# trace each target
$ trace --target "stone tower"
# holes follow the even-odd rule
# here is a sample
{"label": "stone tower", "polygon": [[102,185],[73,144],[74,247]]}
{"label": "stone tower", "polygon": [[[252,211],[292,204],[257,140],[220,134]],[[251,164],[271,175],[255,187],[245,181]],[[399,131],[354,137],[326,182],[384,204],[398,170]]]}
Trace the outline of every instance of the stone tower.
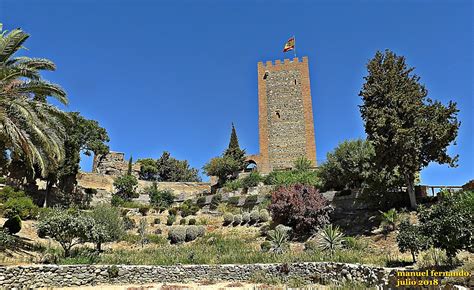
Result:
{"label": "stone tower", "polygon": [[259,123],[259,138],[260,154],[248,156],[246,160],[255,162],[260,173],[268,173],[274,170],[282,170],[292,168],[295,160],[303,155],[313,162],[313,166],[316,166],[316,150],[309,74],[308,57],[303,57],[301,62],[297,57],[292,60],[286,59],[282,62],[277,59],[274,64],[270,61],[258,63],[258,89]]}

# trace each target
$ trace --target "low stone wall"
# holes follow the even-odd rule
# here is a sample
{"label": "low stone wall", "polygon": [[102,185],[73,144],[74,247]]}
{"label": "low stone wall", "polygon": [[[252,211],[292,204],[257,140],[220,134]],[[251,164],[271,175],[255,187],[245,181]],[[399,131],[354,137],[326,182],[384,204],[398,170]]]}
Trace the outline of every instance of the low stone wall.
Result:
{"label": "low stone wall", "polygon": [[20,287],[50,287],[110,284],[163,283],[174,283],[197,282],[205,280],[228,281],[246,281],[257,275],[261,277],[274,277],[279,276],[284,280],[294,277],[302,278],[309,283],[320,283],[341,282],[345,280],[361,281],[375,285],[383,285],[387,283],[390,273],[388,269],[357,264],[351,264],[324,262],[317,263],[269,264],[219,265],[188,265],[166,266],[137,266],[119,265],[115,266],[105,265],[40,265],[5,267],[0,267],[0,286],[5,288]]}

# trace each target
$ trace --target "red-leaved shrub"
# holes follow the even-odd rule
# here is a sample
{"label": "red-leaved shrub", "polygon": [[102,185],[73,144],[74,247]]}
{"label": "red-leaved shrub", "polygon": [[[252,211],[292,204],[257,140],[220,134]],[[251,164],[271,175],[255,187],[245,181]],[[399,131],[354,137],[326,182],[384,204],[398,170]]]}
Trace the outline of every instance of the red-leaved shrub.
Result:
{"label": "red-leaved shrub", "polygon": [[275,222],[289,226],[293,228],[293,233],[297,235],[303,235],[310,234],[312,230],[323,227],[329,223],[329,215],[333,208],[329,205],[329,201],[314,187],[300,184],[278,187],[272,194],[272,200],[269,208],[272,218]]}

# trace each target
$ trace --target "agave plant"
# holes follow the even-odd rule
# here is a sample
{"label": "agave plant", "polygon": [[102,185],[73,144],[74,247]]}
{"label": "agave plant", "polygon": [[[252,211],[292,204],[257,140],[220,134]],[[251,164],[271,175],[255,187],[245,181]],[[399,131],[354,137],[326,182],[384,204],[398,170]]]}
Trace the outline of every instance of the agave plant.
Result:
{"label": "agave plant", "polygon": [[334,227],[330,224],[324,227],[319,234],[318,244],[319,248],[323,251],[328,251],[332,258],[332,256],[336,250],[341,249],[345,240],[344,235],[340,230],[338,226]]}
{"label": "agave plant", "polygon": [[288,242],[289,235],[289,231],[288,227],[283,226],[281,227],[277,226],[275,229],[268,232],[268,236],[271,244],[271,249],[274,253],[279,254],[283,253],[289,246],[289,240]]}
{"label": "agave plant", "polygon": [[65,91],[59,86],[43,80],[40,75],[41,70],[54,71],[56,67],[53,62],[43,58],[14,57],[15,53],[22,48],[29,35],[18,28],[9,32],[3,30],[0,23],[0,139],[3,143],[2,150],[10,150],[13,156],[24,161],[32,169],[37,165],[42,176],[46,176],[48,169],[57,166],[64,157],[65,123],[69,121],[67,115],[55,107],[47,103],[46,99],[49,95],[64,104],[68,102]]}

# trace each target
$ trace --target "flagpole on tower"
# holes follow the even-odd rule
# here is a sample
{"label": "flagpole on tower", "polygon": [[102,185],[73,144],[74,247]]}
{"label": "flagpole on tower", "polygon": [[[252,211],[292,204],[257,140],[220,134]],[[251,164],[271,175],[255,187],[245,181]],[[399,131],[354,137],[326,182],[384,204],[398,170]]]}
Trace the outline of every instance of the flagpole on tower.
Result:
{"label": "flagpole on tower", "polygon": [[296,39],[295,35],[293,35],[294,43],[294,50],[293,48],[294,52],[294,58],[296,58]]}

